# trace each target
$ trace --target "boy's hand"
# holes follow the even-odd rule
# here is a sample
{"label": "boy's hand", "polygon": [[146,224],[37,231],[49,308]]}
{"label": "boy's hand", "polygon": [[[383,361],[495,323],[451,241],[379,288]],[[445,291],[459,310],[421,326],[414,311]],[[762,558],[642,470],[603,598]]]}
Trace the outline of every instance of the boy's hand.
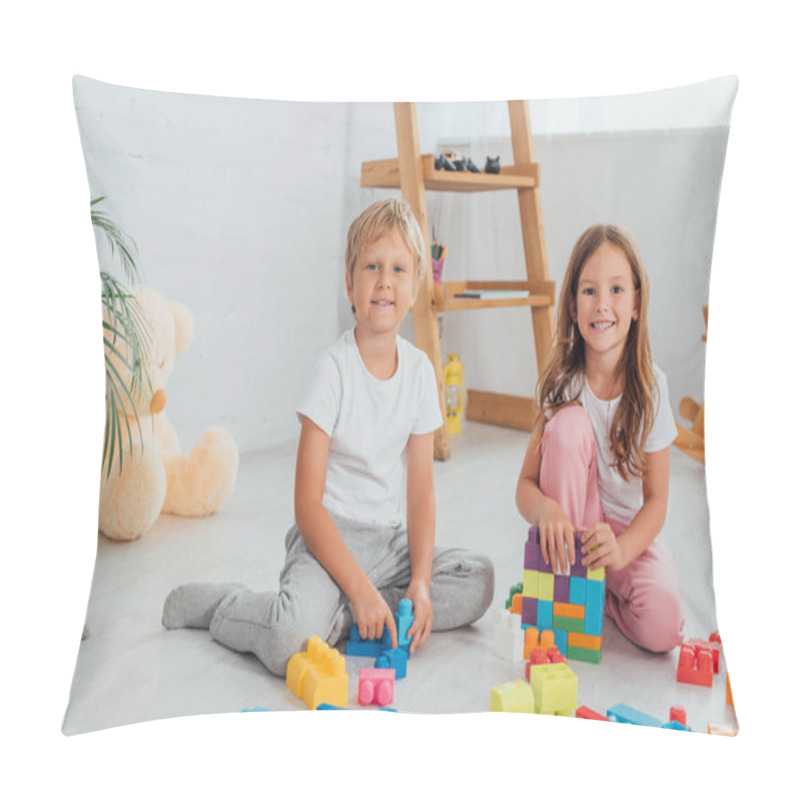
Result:
{"label": "boy's hand", "polygon": [[616,535],[607,523],[602,522],[589,527],[584,534],[582,546],[582,564],[589,569],[596,569],[603,566],[612,571],[622,567],[622,555]]}
{"label": "boy's hand", "polygon": [[427,640],[432,628],[433,618],[432,605],[428,586],[422,581],[411,581],[405,596],[412,601],[414,619],[408,631],[408,635],[411,639],[409,653],[413,654],[416,649]]}
{"label": "boy's hand", "polygon": [[373,584],[368,582],[363,591],[351,597],[353,613],[360,635],[363,639],[382,638],[385,626],[389,629],[393,648],[397,648],[397,630],[394,616],[388,605]]}
{"label": "boy's hand", "polygon": [[544,511],[540,518],[538,526],[539,530],[541,552],[546,564],[551,565],[559,565],[562,571],[566,571],[567,564],[575,564],[575,547],[574,536],[575,530],[569,518],[557,502],[549,498]]}

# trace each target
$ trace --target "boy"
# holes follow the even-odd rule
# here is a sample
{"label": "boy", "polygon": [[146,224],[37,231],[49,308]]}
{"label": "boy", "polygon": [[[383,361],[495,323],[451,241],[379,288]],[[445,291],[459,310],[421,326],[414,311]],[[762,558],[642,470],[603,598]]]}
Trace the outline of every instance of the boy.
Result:
{"label": "boy", "polygon": [[[402,596],[411,599],[415,619],[409,631],[411,652],[424,643],[432,629],[444,630],[472,623],[484,613],[493,598],[494,576],[490,560],[460,549],[434,550],[435,511],[433,477],[433,433],[442,423],[434,371],[426,355],[397,335],[402,321],[415,302],[426,265],[423,236],[407,202],[392,198],[372,204],[353,222],[347,235],[346,288],[356,323],[324,354],[315,371],[311,389],[297,410],[301,426],[295,481],[295,524],[286,536],[286,556],[278,592],[255,593],[236,584],[190,584],[176,588],[166,599],[162,621],[166,628],[191,627],[208,628],[217,641],[237,651],[254,653],[272,673],[284,676],[288,660],[312,634],[334,645],[356,623],[362,638],[379,638],[388,626],[393,647],[398,646],[394,613]],[[402,518],[404,489],[407,530]]]}

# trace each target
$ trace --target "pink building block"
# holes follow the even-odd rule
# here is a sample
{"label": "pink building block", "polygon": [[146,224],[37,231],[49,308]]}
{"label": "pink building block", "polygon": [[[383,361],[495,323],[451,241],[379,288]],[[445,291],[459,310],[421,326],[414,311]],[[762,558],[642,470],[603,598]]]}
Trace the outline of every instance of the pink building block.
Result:
{"label": "pink building block", "polygon": [[393,696],[395,677],[395,669],[365,668],[360,671],[359,676],[358,703],[362,705],[375,704],[381,706],[387,705],[393,701]]}

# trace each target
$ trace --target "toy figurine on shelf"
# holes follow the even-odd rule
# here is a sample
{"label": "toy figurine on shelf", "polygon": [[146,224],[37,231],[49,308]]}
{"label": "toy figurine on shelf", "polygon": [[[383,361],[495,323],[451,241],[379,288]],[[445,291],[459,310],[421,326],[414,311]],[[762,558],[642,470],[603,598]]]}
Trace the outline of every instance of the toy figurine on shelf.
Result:
{"label": "toy figurine on shelf", "polygon": [[463,367],[457,354],[452,353],[447,356],[447,361],[444,367],[444,377],[445,400],[447,430],[449,434],[457,434],[462,432],[462,423],[464,407],[464,390]]}
{"label": "toy figurine on shelf", "polygon": [[494,158],[487,156],[487,158],[484,170],[485,174],[500,174],[500,157],[498,156],[494,157]]}

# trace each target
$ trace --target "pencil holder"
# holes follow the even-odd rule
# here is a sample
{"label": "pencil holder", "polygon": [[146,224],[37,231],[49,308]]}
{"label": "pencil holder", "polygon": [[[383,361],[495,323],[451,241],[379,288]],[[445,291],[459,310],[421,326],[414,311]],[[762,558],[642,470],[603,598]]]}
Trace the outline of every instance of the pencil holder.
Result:
{"label": "pencil holder", "polygon": [[433,280],[435,284],[440,284],[442,279],[443,257],[438,259],[432,259]]}

